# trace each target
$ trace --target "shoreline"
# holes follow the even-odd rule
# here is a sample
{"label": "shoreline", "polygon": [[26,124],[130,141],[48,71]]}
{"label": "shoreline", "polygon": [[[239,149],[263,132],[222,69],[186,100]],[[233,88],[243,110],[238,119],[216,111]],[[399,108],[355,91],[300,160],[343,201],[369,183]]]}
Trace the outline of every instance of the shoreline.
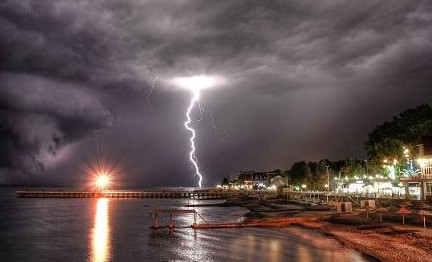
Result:
{"label": "shoreline", "polygon": [[[298,221],[290,224],[304,228],[314,230],[334,239],[341,243],[345,247],[355,250],[372,259],[378,261],[390,261],[394,262],[413,261],[419,261],[432,262],[432,224],[430,229],[423,229],[420,222],[419,215],[412,214],[409,219],[410,224],[403,225],[400,221],[400,216],[396,213],[396,209],[392,209],[387,213],[383,215],[384,223],[381,223],[378,215],[370,212],[367,220],[365,212],[356,212],[341,214],[336,214],[334,210],[324,206],[308,207],[294,201],[285,202],[276,200],[271,200],[243,199],[237,198],[235,199],[228,199],[224,202],[211,204],[202,204],[199,206],[240,206],[248,209],[250,211],[244,215],[245,222],[255,222],[259,221],[271,224],[279,220],[286,218],[298,219]],[[312,219],[313,216],[318,219]]]}
{"label": "shoreline", "polygon": [[308,222],[298,223],[297,225],[304,228],[315,230],[335,239],[347,247],[355,250],[373,258],[379,261],[432,261],[431,244],[432,239],[430,233],[424,234],[418,227],[404,226],[383,223],[385,224],[370,226],[369,227],[363,226],[350,226],[338,224],[334,224],[326,221],[317,221],[312,223]]}

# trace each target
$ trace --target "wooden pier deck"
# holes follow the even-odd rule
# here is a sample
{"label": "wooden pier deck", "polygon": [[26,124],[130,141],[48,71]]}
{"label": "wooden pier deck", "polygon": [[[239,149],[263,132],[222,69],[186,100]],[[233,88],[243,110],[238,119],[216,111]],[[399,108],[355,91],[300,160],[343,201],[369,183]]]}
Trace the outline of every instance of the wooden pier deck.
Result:
{"label": "wooden pier deck", "polygon": [[[151,228],[156,229],[165,229],[163,228],[173,229],[179,227],[173,220],[174,216],[185,215],[193,214],[193,223],[189,226],[179,226],[183,228],[190,227],[196,229],[210,229],[233,228],[258,227],[284,227],[296,224],[307,222],[314,222],[325,219],[329,216],[313,216],[299,217],[277,218],[271,218],[254,220],[246,222],[237,223],[233,222],[217,223],[210,223],[205,220],[196,210],[192,209],[184,209],[180,210],[153,210],[149,212],[149,214],[152,220],[152,224]],[[160,224],[159,219],[163,215],[169,215],[169,219],[167,224],[163,225]],[[205,223],[203,224],[197,223],[197,219],[198,215]]]}
{"label": "wooden pier deck", "polygon": [[109,191],[95,192],[79,191],[56,191],[34,190],[25,190],[16,192],[16,197],[21,198],[181,198],[204,199],[221,199],[238,195],[236,192],[214,191],[144,191],[115,191],[111,190]]}
{"label": "wooden pier deck", "polygon": [[[322,215],[318,216],[315,215],[311,216],[296,217],[276,218],[270,218],[253,220],[245,222],[238,223],[234,222],[214,223],[210,223],[199,214],[196,210],[192,209],[157,209],[149,211],[149,214],[152,220],[152,224],[151,228],[156,229],[165,229],[163,228],[173,229],[179,227],[173,220],[174,216],[193,215],[193,223],[189,226],[179,226],[183,228],[188,227],[195,229],[209,229],[232,228],[257,227],[284,227],[296,224],[307,222],[314,222],[328,218],[327,214],[323,216]],[[159,219],[163,215],[168,215],[169,217],[167,224],[163,225],[160,224]],[[197,219],[198,217],[206,223],[203,224],[197,223]]]}

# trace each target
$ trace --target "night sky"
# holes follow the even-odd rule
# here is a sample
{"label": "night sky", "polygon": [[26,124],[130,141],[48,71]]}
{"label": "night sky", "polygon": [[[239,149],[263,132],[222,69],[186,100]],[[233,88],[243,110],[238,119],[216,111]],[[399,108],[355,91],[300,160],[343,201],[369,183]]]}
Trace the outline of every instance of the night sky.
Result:
{"label": "night sky", "polygon": [[[363,143],[372,129],[400,112],[423,103],[431,103],[432,93],[432,1],[422,1],[354,1],[232,1],[98,0],[78,1],[2,0],[0,8],[0,183],[35,183],[79,184],[88,179],[81,167],[99,156],[110,159],[123,170],[117,178],[120,186],[189,186],[194,184],[193,171],[188,160],[189,134],[184,128],[185,114],[190,98],[190,92],[173,84],[173,78],[200,75],[216,76],[224,80],[214,87],[202,91],[203,119],[192,124],[197,129],[197,154],[206,187],[220,182],[223,177],[244,170],[288,169],[293,162],[301,160],[342,159],[350,156],[365,158]],[[195,120],[200,118],[197,108],[193,115]]]}

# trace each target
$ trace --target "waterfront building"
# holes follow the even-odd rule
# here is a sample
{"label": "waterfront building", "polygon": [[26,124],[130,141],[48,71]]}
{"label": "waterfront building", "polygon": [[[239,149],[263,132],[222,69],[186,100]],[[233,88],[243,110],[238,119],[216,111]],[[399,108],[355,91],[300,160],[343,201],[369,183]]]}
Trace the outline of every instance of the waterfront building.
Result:
{"label": "waterfront building", "polygon": [[408,196],[412,199],[421,200],[432,201],[432,137],[423,137],[419,145],[419,158],[415,161],[411,160],[407,162],[407,166],[411,167],[412,172],[402,172],[399,181],[403,183],[406,189]]}
{"label": "waterfront building", "polygon": [[367,176],[367,175],[350,178],[347,177],[335,178],[335,184],[336,186],[335,193],[353,194],[359,196],[378,197],[397,198],[401,198],[405,197],[405,189],[402,184],[398,184],[398,182],[388,177],[379,174],[376,174]]}
{"label": "waterfront building", "polygon": [[279,170],[272,171],[266,172],[252,170],[250,171],[241,171],[235,175],[234,179],[231,180],[235,181],[232,183],[236,188],[241,189],[252,190],[256,190],[265,189],[271,186],[272,179],[276,177],[281,175],[281,171]]}

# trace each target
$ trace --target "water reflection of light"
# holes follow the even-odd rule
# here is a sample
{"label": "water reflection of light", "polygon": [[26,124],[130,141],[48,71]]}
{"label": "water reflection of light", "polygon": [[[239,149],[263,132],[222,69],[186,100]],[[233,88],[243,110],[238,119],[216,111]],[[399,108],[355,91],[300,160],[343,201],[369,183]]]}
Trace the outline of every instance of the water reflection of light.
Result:
{"label": "water reflection of light", "polygon": [[250,261],[263,260],[260,258],[264,258],[268,261],[285,261],[282,256],[283,252],[281,245],[282,243],[280,239],[272,239],[268,240],[264,238],[268,237],[265,234],[262,238],[251,235],[247,235],[245,236],[240,236],[232,241],[230,247],[229,251],[233,257],[237,258],[241,258],[246,261]]}
{"label": "water reflection of light", "polygon": [[92,257],[91,261],[96,262],[108,261],[110,257],[109,254],[110,249],[109,232],[108,202],[108,199],[98,199],[96,209],[93,232],[92,237]]}
{"label": "water reflection of light", "polygon": [[269,243],[269,248],[270,252],[269,254],[271,259],[269,260],[272,261],[282,261],[281,250],[280,244],[280,240],[271,239]]}
{"label": "water reflection of light", "polygon": [[297,250],[297,259],[298,261],[302,261],[307,262],[312,261],[310,251],[310,249],[309,249],[303,245],[299,244]]}

